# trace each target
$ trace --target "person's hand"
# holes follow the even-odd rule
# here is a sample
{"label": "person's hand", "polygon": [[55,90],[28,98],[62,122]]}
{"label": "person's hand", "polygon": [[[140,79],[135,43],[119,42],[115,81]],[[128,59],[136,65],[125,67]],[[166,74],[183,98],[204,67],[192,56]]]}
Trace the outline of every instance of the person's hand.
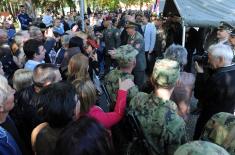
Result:
{"label": "person's hand", "polygon": [[95,51],[92,55],[91,53],[91,57],[93,61],[98,61],[97,53]]}
{"label": "person's hand", "polygon": [[198,73],[204,73],[203,67],[199,65],[197,61],[195,61],[195,69],[197,72]]}
{"label": "person's hand", "polygon": [[133,81],[131,79],[127,79],[123,81],[119,78],[119,90],[122,90],[127,91],[128,90],[135,85]]}
{"label": "person's hand", "polygon": [[72,32],[76,32],[78,28],[78,25],[74,25],[72,29]]}
{"label": "person's hand", "polygon": [[44,35],[45,35],[46,38],[51,38],[49,37],[54,38],[55,38],[53,31],[53,28],[48,28],[48,30],[46,30]]}

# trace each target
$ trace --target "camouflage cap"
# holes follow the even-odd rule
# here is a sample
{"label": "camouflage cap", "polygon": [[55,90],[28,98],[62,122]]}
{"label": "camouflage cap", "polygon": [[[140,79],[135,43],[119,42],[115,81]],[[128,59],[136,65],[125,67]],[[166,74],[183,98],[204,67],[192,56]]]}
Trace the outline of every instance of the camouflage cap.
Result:
{"label": "camouflage cap", "polygon": [[200,138],[202,140],[204,140],[212,142],[222,146],[230,153],[233,154],[235,154],[235,137],[234,133],[235,125],[235,116],[232,114],[224,112],[220,112],[212,116],[205,126],[204,130]]}
{"label": "camouflage cap", "polygon": [[133,46],[129,45],[124,45],[122,46],[118,47],[120,48],[115,49],[115,54],[113,56],[114,59],[117,60],[118,63],[120,67],[124,67],[128,66],[129,63],[133,60],[135,60],[137,54],[139,53]]}
{"label": "camouflage cap", "polygon": [[180,67],[177,61],[172,60],[168,59],[163,59],[161,60],[157,60],[154,67],[152,75],[152,80],[153,84],[158,86],[165,87],[174,86],[179,77],[180,73]]}
{"label": "camouflage cap", "polygon": [[207,155],[229,155],[229,153],[223,148],[218,145],[215,144],[210,142],[204,141],[194,141],[185,144],[179,147],[174,154],[175,155]]}

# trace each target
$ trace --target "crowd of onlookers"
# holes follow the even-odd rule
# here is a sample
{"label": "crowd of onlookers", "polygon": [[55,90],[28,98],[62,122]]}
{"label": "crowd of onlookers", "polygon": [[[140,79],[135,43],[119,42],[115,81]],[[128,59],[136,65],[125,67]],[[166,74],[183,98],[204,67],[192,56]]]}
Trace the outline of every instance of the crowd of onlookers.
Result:
{"label": "crowd of onlookers", "polygon": [[[199,28],[188,28],[185,48],[181,46],[182,42],[182,27],[180,23],[180,17],[170,12],[165,18],[162,14],[157,15],[148,11],[89,12],[85,17],[85,30],[82,32],[82,20],[79,14],[72,12],[64,16],[52,14],[51,10],[47,9],[40,19],[33,19],[27,14],[24,6],[22,5],[17,19],[20,24],[20,30],[16,31],[13,24],[7,19],[2,19],[0,28],[0,154],[7,155],[29,155],[33,154],[42,155],[113,155],[117,154],[170,155],[204,154],[217,155],[235,154],[235,118],[234,114],[235,102],[235,68],[234,64],[235,44],[235,28],[226,22],[221,22],[219,26],[213,29]],[[192,142],[187,136],[185,128],[190,112],[199,114]],[[197,109],[191,109],[191,99],[195,96],[198,100]]]}

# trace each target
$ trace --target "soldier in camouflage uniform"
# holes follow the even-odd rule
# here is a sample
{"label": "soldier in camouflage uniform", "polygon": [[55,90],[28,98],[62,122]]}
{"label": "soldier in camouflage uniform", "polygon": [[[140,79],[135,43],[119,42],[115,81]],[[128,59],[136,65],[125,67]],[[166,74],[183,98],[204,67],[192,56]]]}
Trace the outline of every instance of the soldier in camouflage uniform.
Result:
{"label": "soldier in camouflage uniform", "polygon": [[[118,63],[119,69],[116,68],[108,73],[105,78],[105,85],[111,98],[112,102],[110,109],[113,110],[114,106],[115,102],[116,104],[116,99],[117,91],[119,88],[119,78],[123,79],[122,80],[126,79],[130,79],[134,80],[134,76],[131,73],[136,63],[136,56],[138,53],[138,51],[130,45],[125,45],[120,47],[115,50],[112,56]],[[127,103],[139,92],[137,86],[135,86],[128,90]]]}
{"label": "soldier in camouflage uniform", "polygon": [[215,144],[209,142],[203,141],[192,141],[194,142],[187,143],[179,147],[175,153],[173,154],[176,155],[229,155],[229,153],[223,148]]}
{"label": "soldier in camouflage uniform", "polygon": [[105,30],[103,32],[103,38],[105,45],[106,52],[105,57],[105,69],[107,73],[110,69],[111,64],[112,65],[114,66],[116,65],[111,63],[113,63],[113,61],[108,54],[108,51],[111,50],[118,48],[121,44],[120,35],[120,31],[116,28],[112,26],[112,24],[111,17],[107,17],[105,22],[104,23]]}
{"label": "soldier in camouflage uniform", "polygon": [[173,101],[169,100],[175,85],[179,77],[180,73],[180,68],[178,62],[173,60],[165,59],[160,60],[156,61],[151,79],[155,89],[151,94],[142,93],[142,92],[138,93],[131,101],[129,107],[129,112],[135,112],[142,126],[147,139],[151,141],[155,146],[158,151],[163,155],[172,155],[178,147],[186,142],[185,123],[183,119],[177,114],[177,106]]}
{"label": "soldier in camouflage uniform", "polygon": [[235,155],[235,116],[229,113],[221,112],[212,116],[210,120],[207,123],[204,129],[204,131],[200,138],[202,140],[211,141],[209,142],[215,143],[225,148],[231,155]]}
{"label": "soldier in camouflage uniform", "polygon": [[134,81],[136,85],[140,88],[142,87],[145,82],[145,77],[146,61],[145,57],[144,42],[143,36],[138,32],[137,32],[135,28],[136,28],[136,24],[131,22],[129,22],[125,27],[128,34],[129,35],[128,40],[128,44],[133,46],[135,49],[139,51],[139,53],[136,58],[136,66],[133,71],[134,77],[135,77]]}

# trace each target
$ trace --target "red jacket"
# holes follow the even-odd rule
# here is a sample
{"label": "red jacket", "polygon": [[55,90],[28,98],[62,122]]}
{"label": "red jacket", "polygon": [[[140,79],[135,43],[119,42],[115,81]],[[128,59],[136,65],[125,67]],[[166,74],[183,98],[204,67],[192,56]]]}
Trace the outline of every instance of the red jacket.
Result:
{"label": "red jacket", "polygon": [[115,108],[113,112],[107,112],[107,113],[103,111],[100,107],[95,105],[91,107],[91,108],[88,113],[88,116],[90,116],[94,118],[99,122],[106,128],[108,129],[110,128],[121,120],[124,114],[126,106],[126,103],[127,91],[122,90],[118,90],[117,100],[116,103]]}

